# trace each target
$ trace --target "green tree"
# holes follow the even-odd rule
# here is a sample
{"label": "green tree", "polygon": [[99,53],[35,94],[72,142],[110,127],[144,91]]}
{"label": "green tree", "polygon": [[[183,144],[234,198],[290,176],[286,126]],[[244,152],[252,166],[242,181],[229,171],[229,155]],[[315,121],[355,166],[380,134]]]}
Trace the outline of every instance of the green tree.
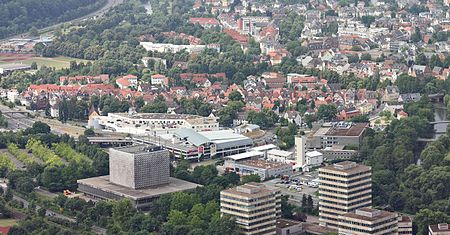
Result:
{"label": "green tree", "polygon": [[241,183],[244,184],[251,182],[261,182],[261,179],[259,175],[255,174],[249,174],[251,175],[246,175],[242,176]]}
{"label": "green tree", "polygon": [[331,121],[335,119],[337,114],[337,110],[335,105],[333,104],[326,104],[320,106],[317,113],[317,117],[320,119],[323,119],[327,121]]}
{"label": "green tree", "polygon": [[228,96],[229,100],[234,101],[242,101],[243,98],[241,93],[237,91],[232,91]]}

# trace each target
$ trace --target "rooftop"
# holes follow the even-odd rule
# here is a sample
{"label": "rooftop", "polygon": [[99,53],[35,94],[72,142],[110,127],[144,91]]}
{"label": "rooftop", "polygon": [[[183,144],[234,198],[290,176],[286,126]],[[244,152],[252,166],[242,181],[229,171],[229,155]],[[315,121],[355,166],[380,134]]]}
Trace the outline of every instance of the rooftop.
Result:
{"label": "rooftop", "polygon": [[185,119],[204,118],[202,117],[197,115],[183,114],[177,114],[157,113],[132,113],[134,114],[126,113],[111,113],[114,115],[126,118],[133,119]]}
{"label": "rooftop", "polygon": [[254,151],[266,151],[272,149],[277,149],[278,147],[276,145],[272,144],[268,144],[266,145],[258,146],[251,149]]}
{"label": "rooftop", "polygon": [[289,227],[300,224],[300,222],[298,221],[287,219],[277,219],[276,223],[276,227],[281,229]]}
{"label": "rooftop", "polygon": [[288,157],[294,154],[291,152],[275,149],[272,149],[267,152],[267,153],[271,155],[286,157]]}
{"label": "rooftop", "polygon": [[367,123],[356,123],[352,125],[348,128],[343,128],[335,126],[330,128],[326,133],[326,135],[339,136],[358,136],[362,134],[367,125]]}
{"label": "rooftop", "polygon": [[229,156],[226,156],[225,159],[231,159],[236,161],[237,160],[247,159],[248,158],[259,157],[263,156],[263,153],[255,151],[249,151],[251,152],[246,152]]}
{"label": "rooftop", "polygon": [[257,198],[266,195],[274,193],[276,190],[259,183],[248,183],[243,185],[221,191],[221,195],[224,194],[230,194],[243,197],[250,198]]}
{"label": "rooftop", "polygon": [[355,162],[348,161],[344,161],[331,165],[325,166],[320,168],[319,171],[337,171],[346,174],[353,174],[361,172],[371,171],[371,167],[355,163]]}
{"label": "rooftop", "polygon": [[128,153],[132,154],[136,154],[148,152],[152,152],[162,150],[161,146],[159,146],[151,144],[137,144],[139,145],[134,145],[121,147],[113,148],[114,150]]}
{"label": "rooftop", "polygon": [[429,225],[429,230],[433,232],[450,232],[450,229],[449,224],[445,223],[440,223],[442,224]]}
{"label": "rooftop", "polygon": [[169,184],[148,188],[142,189],[138,189],[134,190],[126,187],[114,184],[109,181],[109,175],[105,175],[107,176],[102,176],[78,180],[77,183],[80,185],[85,185],[106,192],[123,197],[128,198],[135,200],[158,197],[165,194],[193,189],[201,185],[178,179],[170,177],[169,180]]}
{"label": "rooftop", "polygon": [[10,64],[2,64],[0,65],[0,69],[8,70],[23,69],[30,68],[30,65],[24,64],[12,63]]}
{"label": "rooftop", "polygon": [[364,221],[371,222],[393,217],[397,218],[397,214],[396,213],[370,208],[366,207],[368,208],[362,208],[358,209],[354,212],[347,213],[340,216],[340,218],[351,219],[363,220]]}
{"label": "rooftop", "polygon": [[247,160],[239,163],[242,165],[244,165],[259,168],[266,169],[281,168],[286,166],[290,166],[287,164],[270,162],[263,160]]}

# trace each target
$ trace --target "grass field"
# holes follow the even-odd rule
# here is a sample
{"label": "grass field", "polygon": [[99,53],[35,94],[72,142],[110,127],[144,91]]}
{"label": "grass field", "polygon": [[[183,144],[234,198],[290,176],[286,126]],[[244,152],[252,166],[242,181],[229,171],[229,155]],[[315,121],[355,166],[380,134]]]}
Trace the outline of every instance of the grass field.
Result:
{"label": "grass field", "polygon": [[67,68],[70,66],[70,61],[85,62],[87,62],[87,60],[75,59],[76,58],[66,57],[55,57],[51,58],[43,57],[37,57],[31,54],[0,54],[0,64],[11,63],[21,63],[30,65],[34,62],[36,62],[38,66],[39,67],[44,66],[51,67],[55,67],[56,69]]}
{"label": "grass field", "polygon": [[12,226],[16,224],[17,224],[17,220],[13,219],[0,219],[0,226],[3,227]]}

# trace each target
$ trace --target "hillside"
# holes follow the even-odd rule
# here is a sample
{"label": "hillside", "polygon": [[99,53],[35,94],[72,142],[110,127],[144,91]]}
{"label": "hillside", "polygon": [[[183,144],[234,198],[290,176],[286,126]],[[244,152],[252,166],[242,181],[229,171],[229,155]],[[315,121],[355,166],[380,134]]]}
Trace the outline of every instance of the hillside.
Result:
{"label": "hillside", "polygon": [[39,29],[56,23],[71,20],[87,14],[102,7],[108,0],[0,0],[0,15],[2,16],[0,20],[0,38],[4,38],[10,36],[26,32],[34,27]]}

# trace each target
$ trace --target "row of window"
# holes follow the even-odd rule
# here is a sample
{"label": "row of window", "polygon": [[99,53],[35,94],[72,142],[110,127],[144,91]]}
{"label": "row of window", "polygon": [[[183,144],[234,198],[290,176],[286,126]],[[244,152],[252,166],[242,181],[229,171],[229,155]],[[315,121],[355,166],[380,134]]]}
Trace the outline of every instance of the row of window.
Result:
{"label": "row of window", "polygon": [[341,197],[332,196],[328,194],[325,194],[319,193],[319,198],[320,196],[324,197],[340,200],[348,201],[352,201],[352,200],[368,196],[371,196],[371,192],[370,192],[363,194],[347,198]]}
{"label": "row of window", "polygon": [[[322,181],[321,181],[319,185],[320,186],[326,186],[328,187],[341,189],[345,190],[350,191],[353,189],[368,185],[372,186],[370,181],[361,183],[360,184],[356,184],[351,186],[342,186],[334,184],[329,184]],[[319,187],[319,189],[320,191],[322,187]]]}
{"label": "row of window", "polygon": [[326,192],[331,193],[345,195],[347,196],[359,193],[364,191],[371,190],[371,185],[369,185],[363,184],[368,187],[366,187],[356,190],[352,191],[348,191],[342,192],[344,191],[333,190],[322,188],[318,191],[324,193],[323,195],[327,195]]}

